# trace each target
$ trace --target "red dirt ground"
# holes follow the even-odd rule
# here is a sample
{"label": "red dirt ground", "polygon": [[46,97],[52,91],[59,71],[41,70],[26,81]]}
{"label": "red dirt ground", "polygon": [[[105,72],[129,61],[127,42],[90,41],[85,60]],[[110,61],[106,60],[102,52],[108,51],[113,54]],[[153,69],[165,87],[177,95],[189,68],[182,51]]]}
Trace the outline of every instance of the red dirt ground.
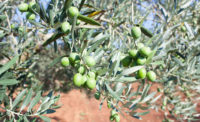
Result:
{"label": "red dirt ground", "polygon": [[[94,97],[88,98],[88,96],[86,93],[82,92],[79,90],[74,89],[67,93],[61,93],[61,98],[59,102],[59,104],[62,104],[62,107],[56,110],[56,112],[52,114],[46,115],[51,118],[52,118],[52,122],[109,122],[110,110],[108,109],[106,104],[105,103],[100,111],[99,108],[100,101],[96,100]],[[144,116],[142,116],[142,120],[138,120],[127,115],[128,116],[120,116],[121,118],[121,122],[162,122],[162,121],[164,117],[163,113],[161,111],[157,112],[153,110],[151,110],[150,113]]]}

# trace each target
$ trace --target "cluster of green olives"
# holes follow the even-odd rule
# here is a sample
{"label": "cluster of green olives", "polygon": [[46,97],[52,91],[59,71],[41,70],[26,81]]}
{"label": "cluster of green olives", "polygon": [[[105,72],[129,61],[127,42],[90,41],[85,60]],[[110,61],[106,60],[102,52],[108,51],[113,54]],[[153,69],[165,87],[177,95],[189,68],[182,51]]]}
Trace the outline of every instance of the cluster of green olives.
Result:
{"label": "cluster of green olives", "polygon": [[22,12],[28,12],[26,14],[26,18],[29,20],[35,20],[36,15],[31,11],[36,9],[36,3],[34,2],[30,2],[29,4],[25,3],[21,3],[18,7],[19,11]]}
{"label": "cluster of green olives", "polygon": [[[146,46],[142,43],[138,43],[137,45],[137,49],[130,49],[128,52],[129,55],[124,57],[121,61],[121,62],[124,67],[127,67],[132,66],[130,67],[141,65],[145,65],[148,58],[151,54],[152,52],[151,48]],[[147,72],[145,68],[143,68],[139,70],[136,75],[136,78],[141,79],[145,79],[147,76],[147,79],[151,81],[155,81],[156,80],[156,76],[155,72],[151,71],[149,71]],[[140,27],[136,27],[138,26],[134,27],[131,30],[132,35],[134,39],[138,39],[141,35],[141,32]]]}
{"label": "cluster of green olives", "polygon": [[[130,66],[133,67],[131,66],[145,65],[148,57],[149,57],[152,51],[151,50],[149,47],[144,46],[144,44],[140,43],[137,45],[138,49],[130,49],[128,53],[129,53],[129,55],[123,58],[122,61],[121,60],[123,66],[126,67]],[[135,76],[139,79],[145,79],[147,76],[147,79],[151,81],[155,81],[156,79],[156,75],[153,71],[149,71],[147,72],[145,68],[140,69],[137,73],[137,76]]]}
{"label": "cluster of green olives", "polygon": [[[71,24],[67,21],[63,22],[61,24],[61,31],[64,33],[69,33],[71,30]],[[76,23],[78,26],[80,24],[80,20],[77,20]]]}
{"label": "cluster of green olives", "polygon": [[79,87],[83,86],[87,86],[87,88],[91,89],[91,90],[95,88],[96,86],[96,77],[97,77],[95,72],[93,71],[89,71],[90,67],[91,67],[95,66],[96,62],[94,58],[91,56],[87,56],[82,59],[84,60],[81,60],[80,56],[76,53],[72,53],[68,56],[70,57],[63,57],[61,60],[61,65],[64,67],[68,67],[70,64],[77,69],[77,73],[75,74],[74,74],[73,78],[73,82],[75,86]]}
{"label": "cluster of green olives", "polygon": [[119,115],[115,110],[111,110],[110,115],[110,120],[113,121],[115,120],[115,122],[120,122],[120,116]]}

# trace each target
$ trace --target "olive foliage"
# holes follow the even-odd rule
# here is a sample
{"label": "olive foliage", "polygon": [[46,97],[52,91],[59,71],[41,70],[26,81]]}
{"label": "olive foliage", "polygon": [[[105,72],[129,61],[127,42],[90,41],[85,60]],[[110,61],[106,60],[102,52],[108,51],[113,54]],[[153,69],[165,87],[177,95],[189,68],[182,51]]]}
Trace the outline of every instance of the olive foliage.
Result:
{"label": "olive foliage", "polygon": [[[148,114],[150,109],[158,109],[162,108],[165,113],[166,120],[168,120],[167,115],[170,114],[177,120],[195,120],[199,115],[196,110],[200,85],[199,81],[200,71],[200,17],[198,13],[200,4],[198,0],[193,0],[189,1],[185,0],[180,1],[176,0],[172,2],[168,0],[155,1],[133,0],[97,0],[93,1],[87,0],[49,0],[45,1],[39,0],[35,0],[35,5],[27,9],[30,13],[36,15],[35,19],[26,18],[26,13],[20,12],[18,8],[22,1],[12,1],[7,0],[0,2],[0,61],[5,62],[0,65],[0,106],[5,112],[0,113],[0,120],[15,120],[27,121],[31,119],[37,120],[36,116],[46,121],[51,121],[48,117],[42,116],[42,114],[53,113],[59,106],[55,104],[60,96],[54,95],[52,90],[44,97],[45,92],[42,81],[47,74],[52,73],[51,75],[47,75],[48,79],[53,80],[52,74],[55,75],[58,70],[63,70],[68,76],[68,80],[73,81],[73,75],[77,73],[77,69],[76,65],[71,65],[63,68],[60,64],[61,59],[75,52],[80,56],[80,63],[84,62],[84,58],[90,56],[94,58],[95,62],[89,67],[86,66],[86,74],[92,71],[96,73],[95,79],[96,83],[97,98],[101,101],[100,110],[103,104],[107,104],[109,108],[121,114],[127,114],[131,116],[135,119],[142,119],[142,115]],[[145,63],[138,65],[134,64],[135,59],[129,55],[130,50],[139,49],[142,42],[145,47],[149,47],[147,52],[143,53],[149,56],[145,58]],[[148,71],[154,71],[157,79],[150,80],[146,78],[138,78],[137,75],[142,68]],[[69,9],[72,6],[77,7],[80,13],[70,17]],[[70,31],[63,31],[62,23],[67,22],[70,24]],[[158,92],[150,90],[152,85],[158,85]],[[141,33],[133,34],[133,27],[141,30]],[[133,64],[123,65],[123,58],[128,59],[124,62]],[[158,100],[162,101],[162,105],[157,103]],[[138,108],[145,112],[137,112]],[[39,105],[39,108],[34,108],[35,105]],[[23,1],[28,4],[31,1]],[[116,121],[120,120],[117,115]],[[147,53],[150,49],[151,53]],[[79,20],[80,24],[77,24]]]}

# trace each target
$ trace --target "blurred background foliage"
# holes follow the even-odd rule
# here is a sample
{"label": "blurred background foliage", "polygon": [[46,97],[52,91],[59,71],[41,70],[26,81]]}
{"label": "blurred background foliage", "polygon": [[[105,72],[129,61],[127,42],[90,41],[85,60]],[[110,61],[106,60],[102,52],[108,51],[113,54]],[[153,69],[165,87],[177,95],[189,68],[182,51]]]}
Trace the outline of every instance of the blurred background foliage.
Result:
{"label": "blurred background foliage", "polygon": [[[141,109],[147,110],[150,108],[158,109],[161,107],[165,112],[166,119],[168,114],[170,114],[180,121],[186,120],[191,121],[196,119],[199,115],[196,111],[197,104],[199,100],[200,84],[199,78],[200,74],[200,5],[199,0],[108,0],[97,0],[93,1],[89,0],[36,0],[38,7],[32,12],[36,14],[36,20],[26,20],[26,13],[21,13],[17,7],[22,1],[20,0],[0,0],[0,80],[8,79],[13,81],[6,84],[0,84],[0,90],[1,96],[0,103],[5,106],[8,113],[8,117],[1,113],[2,120],[10,119],[16,115],[11,111],[13,110],[19,118],[24,120],[27,116],[31,116],[54,112],[53,109],[58,107],[54,104],[59,96],[53,96],[52,92],[42,98],[37,97],[41,94],[51,90],[67,92],[74,87],[72,81],[73,74],[75,70],[71,68],[63,68],[59,62],[61,57],[69,55],[70,51],[82,52],[81,48],[85,42],[88,46],[84,48],[89,55],[93,55],[99,61],[97,66],[92,69],[100,72],[103,68],[108,70],[100,76],[97,86],[97,90],[105,95],[101,100],[103,104],[105,100],[112,105],[112,109],[122,112],[120,101],[126,109],[123,111],[140,120],[140,116],[149,112],[138,113],[134,110]],[[158,78],[155,83],[151,83],[143,81],[134,81],[134,78],[129,81],[117,73],[119,67],[121,72],[128,75],[135,72],[136,68],[132,67],[126,68],[122,67],[116,63],[122,57],[127,55],[129,49],[136,48],[138,43],[143,43],[147,46],[156,51],[148,66],[156,72]],[[81,14],[92,18],[101,24],[101,26],[91,25],[81,21],[80,25],[76,25],[76,23],[65,14],[66,5],[67,1],[78,8]],[[19,115],[24,106],[28,105],[27,101],[34,97],[40,99],[38,103],[45,106],[40,110],[33,112],[28,112],[24,115]],[[131,27],[138,25],[144,30],[141,38],[134,40],[130,33]],[[72,26],[72,30],[68,35],[60,33],[59,26],[65,20],[69,21]],[[30,96],[23,99],[20,112],[16,109],[21,105],[14,101],[14,94]],[[149,92],[151,84],[158,84],[160,95],[154,96],[158,93]],[[138,83],[137,90],[132,92],[132,87],[134,83]],[[12,101],[19,106],[15,109],[9,104]],[[157,99],[162,100],[161,106],[154,103]],[[41,116],[42,119],[49,120],[48,118]],[[126,90],[125,95],[120,91]],[[115,80],[121,78],[121,82]],[[147,28],[148,34],[144,32]],[[118,99],[125,97],[122,101]],[[31,2],[27,0],[22,2]],[[19,83],[15,85],[11,83]],[[6,63],[8,68],[5,68]]]}

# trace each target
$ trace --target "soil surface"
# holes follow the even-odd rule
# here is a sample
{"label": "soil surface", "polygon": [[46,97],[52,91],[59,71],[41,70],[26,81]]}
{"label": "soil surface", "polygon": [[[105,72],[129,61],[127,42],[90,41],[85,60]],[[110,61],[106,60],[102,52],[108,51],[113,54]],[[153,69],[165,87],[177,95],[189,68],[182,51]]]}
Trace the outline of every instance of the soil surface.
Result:
{"label": "soil surface", "polygon": [[[106,102],[104,102],[104,105],[103,105],[101,110],[99,110],[99,107],[100,101],[96,100],[93,96],[89,97],[88,96],[84,91],[76,90],[78,89],[74,89],[66,93],[61,93],[61,98],[58,104],[62,104],[61,108],[57,109],[55,113],[46,115],[47,116],[51,118],[52,118],[52,122],[109,122],[110,111],[107,107]],[[142,116],[142,120],[139,120],[131,117],[127,115],[122,116],[120,114],[121,122],[162,122],[164,116],[163,112],[160,111],[156,112],[155,110],[151,110],[150,113],[144,116]]]}

